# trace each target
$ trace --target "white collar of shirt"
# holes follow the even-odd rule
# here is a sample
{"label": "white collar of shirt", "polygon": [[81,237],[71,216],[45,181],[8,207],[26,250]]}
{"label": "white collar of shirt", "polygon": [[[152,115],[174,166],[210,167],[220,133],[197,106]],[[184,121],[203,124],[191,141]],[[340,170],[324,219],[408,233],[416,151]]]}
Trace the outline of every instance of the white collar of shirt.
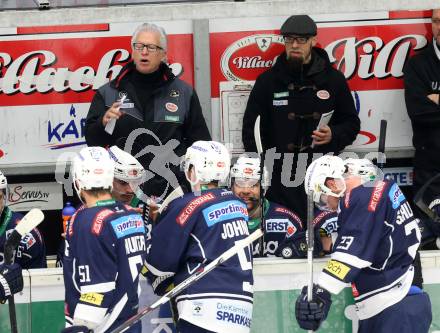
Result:
{"label": "white collar of shirt", "polygon": [[434,50],[438,59],[440,60],[440,51],[435,39],[433,37],[433,42]]}

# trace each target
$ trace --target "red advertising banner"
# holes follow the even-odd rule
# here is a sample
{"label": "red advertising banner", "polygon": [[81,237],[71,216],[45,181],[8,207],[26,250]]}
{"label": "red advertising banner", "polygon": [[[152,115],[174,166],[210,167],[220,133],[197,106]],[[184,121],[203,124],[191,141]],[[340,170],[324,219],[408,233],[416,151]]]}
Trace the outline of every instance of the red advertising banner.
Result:
{"label": "red advertising banner", "polygon": [[[352,90],[368,90],[399,89],[403,87],[402,78],[402,70],[406,59],[416,50],[425,47],[427,39],[431,39],[431,27],[428,21],[411,23],[411,20],[391,20],[385,21],[381,20],[375,25],[371,21],[350,23],[342,22],[326,23],[324,27],[318,23],[318,46],[326,50],[333,65],[344,73]],[[225,32],[215,32],[210,34],[212,77],[212,97],[219,97],[219,82],[230,80],[255,80],[257,76],[272,66],[278,56],[284,49],[284,44],[277,28],[273,30],[260,30]]]}
{"label": "red advertising banner", "polygon": [[[0,81],[0,106],[48,104],[77,103],[90,102],[96,89],[117,75],[122,67],[130,60],[131,46],[131,36],[120,36],[63,38],[62,33],[69,34],[60,26],[51,27],[56,35],[50,39],[40,39],[36,38],[25,40],[23,38],[15,40],[0,40]],[[186,34],[169,34],[168,39],[168,60],[170,64],[179,63],[184,69],[182,78],[190,84],[194,84],[193,65],[193,38],[192,33]],[[30,33],[34,31],[31,27],[24,30],[20,28],[16,31]],[[47,33],[48,29],[40,28],[36,31]],[[83,31],[77,26],[73,26],[74,31]]]}

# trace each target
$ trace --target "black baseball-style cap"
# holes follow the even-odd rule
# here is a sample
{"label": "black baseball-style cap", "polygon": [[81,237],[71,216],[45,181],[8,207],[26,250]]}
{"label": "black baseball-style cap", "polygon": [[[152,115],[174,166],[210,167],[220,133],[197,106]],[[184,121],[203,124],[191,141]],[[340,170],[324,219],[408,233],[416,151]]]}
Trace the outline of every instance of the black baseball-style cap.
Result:
{"label": "black baseball-style cap", "polygon": [[292,15],[282,25],[280,30],[280,34],[284,36],[287,35],[312,36],[316,36],[317,32],[317,26],[315,22],[307,15]]}

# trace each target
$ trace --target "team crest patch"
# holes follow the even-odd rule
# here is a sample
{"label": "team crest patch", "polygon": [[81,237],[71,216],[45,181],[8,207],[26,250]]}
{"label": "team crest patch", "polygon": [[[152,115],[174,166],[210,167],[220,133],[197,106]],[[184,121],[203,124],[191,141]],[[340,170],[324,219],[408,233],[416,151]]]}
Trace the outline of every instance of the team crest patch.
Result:
{"label": "team crest patch", "polygon": [[330,95],[328,91],[326,90],[319,90],[316,94],[318,98],[325,100],[329,99],[330,97]]}
{"label": "team crest patch", "polygon": [[22,242],[26,244],[26,249],[30,249],[36,242],[36,240],[31,233],[27,233],[22,240]]}
{"label": "team crest patch", "polygon": [[176,112],[178,110],[178,106],[176,104],[169,102],[165,104],[165,107],[167,111],[172,112]]}

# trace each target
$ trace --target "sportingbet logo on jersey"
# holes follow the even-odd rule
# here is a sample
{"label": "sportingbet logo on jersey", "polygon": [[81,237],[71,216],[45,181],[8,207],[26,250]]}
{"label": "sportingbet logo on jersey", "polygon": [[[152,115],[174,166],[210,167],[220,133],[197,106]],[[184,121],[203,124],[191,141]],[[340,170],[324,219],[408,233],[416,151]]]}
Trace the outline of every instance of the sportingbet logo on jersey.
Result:
{"label": "sportingbet logo on jersey", "polygon": [[132,215],[124,216],[117,219],[111,222],[113,228],[116,234],[117,238],[121,238],[136,233],[144,233],[144,229],[143,222],[140,216]]}
{"label": "sportingbet logo on jersey", "polygon": [[245,204],[239,201],[235,200],[231,200],[214,205],[207,208],[203,210],[203,214],[206,222],[209,227],[219,222],[228,220],[237,219],[244,219],[246,222],[248,219],[248,214],[247,209]]}
{"label": "sportingbet logo on jersey", "polygon": [[389,192],[389,197],[392,203],[393,209],[397,209],[399,207],[400,203],[404,201],[405,199],[404,195],[403,194],[397,184],[394,184],[391,188]]}

